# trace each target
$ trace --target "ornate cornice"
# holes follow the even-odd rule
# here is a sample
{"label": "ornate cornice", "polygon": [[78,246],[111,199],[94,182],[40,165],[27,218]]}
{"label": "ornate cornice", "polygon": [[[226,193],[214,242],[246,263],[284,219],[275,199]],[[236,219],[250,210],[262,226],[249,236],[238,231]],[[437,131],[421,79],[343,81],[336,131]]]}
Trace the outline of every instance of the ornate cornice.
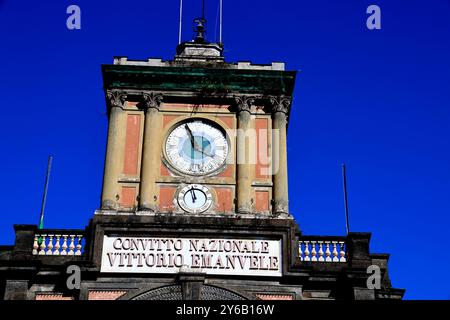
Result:
{"label": "ornate cornice", "polygon": [[143,92],[142,95],[144,103],[145,109],[155,109],[159,110],[161,102],[162,102],[163,98],[163,94],[162,94],[158,92],[152,92],[146,93],[148,92]]}
{"label": "ornate cornice", "polygon": [[107,90],[106,92],[106,96],[108,104],[111,108],[116,107],[120,108],[124,108],[124,105],[127,98],[127,93],[121,90],[116,90],[112,89],[114,90]]}
{"label": "ornate cornice", "polygon": [[170,91],[172,96],[184,92],[203,92],[205,89],[205,83],[204,79],[208,79],[207,89],[211,91],[219,91],[219,95],[232,92],[237,95],[260,96],[260,95],[281,96],[292,96],[297,71],[285,71],[251,70],[227,68],[222,69],[218,73],[216,68],[196,67],[185,65],[160,67],[125,65],[102,65],[104,88],[122,88],[128,91],[135,90],[139,92],[145,91],[149,92],[154,91]]}
{"label": "ornate cornice", "polygon": [[268,98],[272,109],[272,113],[275,113],[280,112],[286,114],[288,114],[292,99],[290,98],[292,97],[280,96],[269,96]]}
{"label": "ornate cornice", "polygon": [[244,111],[251,113],[251,109],[254,103],[255,99],[255,97],[251,96],[244,96],[240,95],[242,96],[234,96],[234,100],[237,108],[238,113]]}

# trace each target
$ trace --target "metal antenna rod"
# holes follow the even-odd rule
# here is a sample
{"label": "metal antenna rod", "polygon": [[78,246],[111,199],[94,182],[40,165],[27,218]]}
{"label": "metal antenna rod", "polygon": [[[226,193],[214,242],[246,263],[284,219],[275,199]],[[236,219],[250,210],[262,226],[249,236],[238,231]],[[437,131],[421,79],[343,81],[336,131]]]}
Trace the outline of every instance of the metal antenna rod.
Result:
{"label": "metal antenna rod", "polygon": [[345,214],[346,216],[346,229],[347,235],[350,231],[349,222],[348,201],[347,188],[346,169],[345,164],[342,164],[343,185],[344,195]]}
{"label": "metal antenna rod", "polygon": [[220,9],[219,18],[220,22],[219,25],[219,43],[222,44],[222,34],[223,16],[223,0],[219,0],[219,5]]}
{"label": "metal antenna rod", "polygon": [[181,44],[182,38],[182,16],[183,4],[183,0],[180,0],[180,4],[179,19],[179,35],[178,44]]}
{"label": "metal antenna rod", "polygon": [[202,0],[202,18],[205,19],[205,0]]}
{"label": "metal antenna rod", "polygon": [[46,201],[47,194],[49,181],[51,169],[52,161],[52,156],[50,155],[48,159],[48,164],[45,182],[44,192],[43,197],[41,209],[39,225],[39,229],[43,229],[44,223],[44,213],[45,209]]}

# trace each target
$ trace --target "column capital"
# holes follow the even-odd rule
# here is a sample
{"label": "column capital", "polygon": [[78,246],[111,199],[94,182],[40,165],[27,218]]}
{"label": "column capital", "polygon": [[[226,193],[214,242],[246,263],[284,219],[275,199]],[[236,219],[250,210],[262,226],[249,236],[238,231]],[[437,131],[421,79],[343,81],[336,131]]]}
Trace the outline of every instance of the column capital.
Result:
{"label": "column capital", "polygon": [[272,113],[274,113],[274,114],[278,112],[283,113],[287,115],[291,104],[292,99],[291,97],[281,96],[269,96],[268,98],[270,104],[272,108]]}
{"label": "column capital", "polygon": [[114,89],[108,89],[107,91],[106,89],[106,94],[107,102],[110,107],[111,108],[115,108],[115,107],[123,109],[124,107],[125,102],[127,98],[127,95],[125,91]]}
{"label": "column capital", "polygon": [[142,92],[142,94],[144,105],[145,110],[154,109],[160,110],[160,105],[163,99],[163,94],[158,92]]}
{"label": "column capital", "polygon": [[234,96],[234,98],[238,113],[245,111],[249,113],[251,113],[251,109],[254,103],[255,99],[255,97],[251,96],[239,95]]}

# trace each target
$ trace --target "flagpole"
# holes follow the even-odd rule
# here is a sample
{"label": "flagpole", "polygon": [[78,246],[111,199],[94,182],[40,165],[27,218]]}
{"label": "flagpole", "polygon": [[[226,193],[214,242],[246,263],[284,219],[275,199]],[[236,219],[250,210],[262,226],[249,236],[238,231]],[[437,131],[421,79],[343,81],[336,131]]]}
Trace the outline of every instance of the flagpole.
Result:
{"label": "flagpole", "polygon": [[205,19],[205,0],[202,0],[202,19]]}
{"label": "flagpole", "polygon": [[219,22],[219,43],[222,44],[222,35],[223,15],[223,0],[219,0]]}
{"label": "flagpole", "polygon": [[348,201],[347,187],[346,170],[345,164],[342,164],[342,171],[343,181],[344,199],[345,210],[346,224],[346,230],[347,236],[350,231],[349,222]]}
{"label": "flagpole", "polygon": [[182,14],[183,4],[183,0],[180,0],[180,4],[179,19],[179,35],[178,44],[181,44],[182,38]]}
{"label": "flagpole", "polygon": [[52,162],[52,156],[50,155],[48,159],[48,164],[45,182],[43,197],[41,209],[39,224],[39,229],[43,229],[44,225],[44,214],[46,202],[47,195],[49,182],[50,175]]}

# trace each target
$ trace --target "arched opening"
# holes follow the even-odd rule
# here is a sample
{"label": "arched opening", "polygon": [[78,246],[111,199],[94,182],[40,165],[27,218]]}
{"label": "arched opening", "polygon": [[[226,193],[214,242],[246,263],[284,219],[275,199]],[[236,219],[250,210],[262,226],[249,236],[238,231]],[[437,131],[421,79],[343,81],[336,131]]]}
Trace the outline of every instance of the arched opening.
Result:
{"label": "arched opening", "polygon": [[[157,288],[143,293],[138,295],[130,300],[183,300],[183,294],[181,285],[171,285],[168,286]],[[246,300],[245,298],[229,290],[213,286],[207,285],[203,285],[201,289],[200,300]]]}

